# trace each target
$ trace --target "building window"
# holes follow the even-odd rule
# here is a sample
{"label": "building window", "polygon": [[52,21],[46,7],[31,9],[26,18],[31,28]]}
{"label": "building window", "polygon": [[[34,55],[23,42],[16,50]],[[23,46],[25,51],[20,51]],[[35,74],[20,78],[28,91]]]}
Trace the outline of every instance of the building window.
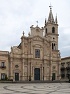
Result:
{"label": "building window", "polygon": [[54,42],[54,50],[56,50],[56,47]]}
{"label": "building window", "polygon": [[40,50],[39,49],[35,49],[35,58],[40,58]]}
{"label": "building window", "polygon": [[52,51],[54,48],[54,46],[52,42]]}
{"label": "building window", "polygon": [[5,62],[2,62],[1,65],[3,68],[5,66]]}
{"label": "building window", "polygon": [[52,33],[55,33],[55,27],[52,27]]}
{"label": "building window", "polygon": [[65,63],[63,62],[62,64],[61,62],[61,66],[64,67]]}
{"label": "building window", "polygon": [[61,78],[65,78],[65,73],[62,73],[61,76]]}
{"label": "building window", "polygon": [[56,50],[56,46],[55,43],[52,43],[52,50]]}
{"label": "building window", "polygon": [[68,68],[69,66],[70,68],[70,62],[66,62]]}
{"label": "building window", "polygon": [[47,34],[47,27],[45,30],[45,34]]}
{"label": "building window", "polygon": [[1,73],[1,80],[5,80],[6,76],[6,74],[5,73]]}

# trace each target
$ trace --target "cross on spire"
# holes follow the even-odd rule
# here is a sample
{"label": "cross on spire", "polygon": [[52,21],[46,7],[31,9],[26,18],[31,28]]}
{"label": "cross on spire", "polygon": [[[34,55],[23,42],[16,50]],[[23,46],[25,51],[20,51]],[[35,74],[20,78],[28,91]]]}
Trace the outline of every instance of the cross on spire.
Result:
{"label": "cross on spire", "polygon": [[53,5],[52,7],[51,3],[49,7],[50,7],[50,10],[52,10]]}
{"label": "cross on spire", "polygon": [[36,21],[37,25],[38,27],[38,21]]}
{"label": "cross on spire", "polygon": [[51,2],[49,7],[50,7],[49,17],[48,18],[48,22],[52,22],[50,23],[54,22],[54,18],[52,13],[52,9]]}
{"label": "cross on spire", "polygon": [[23,32],[23,37],[24,35],[24,30]]}

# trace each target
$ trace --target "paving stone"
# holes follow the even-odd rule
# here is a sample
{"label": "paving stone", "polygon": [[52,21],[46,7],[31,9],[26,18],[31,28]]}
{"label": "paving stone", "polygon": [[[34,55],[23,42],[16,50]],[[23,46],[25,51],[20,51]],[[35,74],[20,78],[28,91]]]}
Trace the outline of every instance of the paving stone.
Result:
{"label": "paving stone", "polygon": [[26,84],[22,83],[24,84],[19,83],[18,85],[18,83],[12,84],[8,83],[10,84],[6,83],[5,84],[3,83],[4,84],[0,83],[0,94],[70,94],[70,83],[31,83],[33,84],[29,83]]}

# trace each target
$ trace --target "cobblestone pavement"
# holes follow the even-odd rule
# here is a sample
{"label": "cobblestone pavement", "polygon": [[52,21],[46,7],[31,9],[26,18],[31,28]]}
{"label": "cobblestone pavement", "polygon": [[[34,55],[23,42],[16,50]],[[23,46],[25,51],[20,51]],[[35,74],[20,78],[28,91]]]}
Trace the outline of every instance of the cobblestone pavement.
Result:
{"label": "cobblestone pavement", "polygon": [[0,83],[0,94],[70,94],[70,83],[35,83],[37,84],[33,83],[25,83],[27,84],[21,83],[22,84],[18,83],[12,83],[14,84],[6,83]]}

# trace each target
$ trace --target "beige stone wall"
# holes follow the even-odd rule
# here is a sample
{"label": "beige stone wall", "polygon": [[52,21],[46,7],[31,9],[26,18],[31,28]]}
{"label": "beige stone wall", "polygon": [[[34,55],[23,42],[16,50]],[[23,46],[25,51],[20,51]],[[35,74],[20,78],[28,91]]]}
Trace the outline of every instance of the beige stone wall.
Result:
{"label": "beige stone wall", "polygon": [[43,28],[39,28],[38,26],[35,27],[31,26],[31,36],[39,36],[43,37]]}
{"label": "beige stone wall", "polygon": [[[1,73],[5,73],[9,79],[9,67],[10,69],[9,65],[10,61],[9,63],[9,52],[5,51],[0,51],[0,78],[1,80]],[[2,68],[2,64],[1,63],[4,62],[5,63],[4,68]]]}
{"label": "beige stone wall", "polygon": [[[61,61],[58,48],[58,31],[56,31],[57,29],[57,25],[55,25],[55,32],[56,30],[55,34],[52,34],[51,30],[51,29],[53,26],[51,23],[49,28],[49,24],[48,27],[49,32],[48,35],[46,37],[44,36],[43,35],[44,28],[39,28],[38,26],[36,27],[31,27],[31,32],[29,36],[27,38],[24,34],[21,38],[21,41],[20,46],[14,46],[11,48],[10,59],[10,79],[16,80],[15,79],[15,73],[19,73],[19,80],[29,80],[30,75],[31,76],[31,80],[34,80],[35,71],[34,73],[35,68],[39,68],[40,70],[40,80],[52,80],[52,74],[55,73],[55,80],[59,80],[60,78],[60,70],[59,72],[60,67],[60,63]],[[39,49],[40,51],[40,58],[35,58],[35,49]],[[56,49],[52,50],[52,43],[55,43],[56,45]],[[17,68],[14,66],[18,65],[18,68]],[[50,32],[51,34],[49,34]],[[54,37],[54,41],[53,39]]]}

